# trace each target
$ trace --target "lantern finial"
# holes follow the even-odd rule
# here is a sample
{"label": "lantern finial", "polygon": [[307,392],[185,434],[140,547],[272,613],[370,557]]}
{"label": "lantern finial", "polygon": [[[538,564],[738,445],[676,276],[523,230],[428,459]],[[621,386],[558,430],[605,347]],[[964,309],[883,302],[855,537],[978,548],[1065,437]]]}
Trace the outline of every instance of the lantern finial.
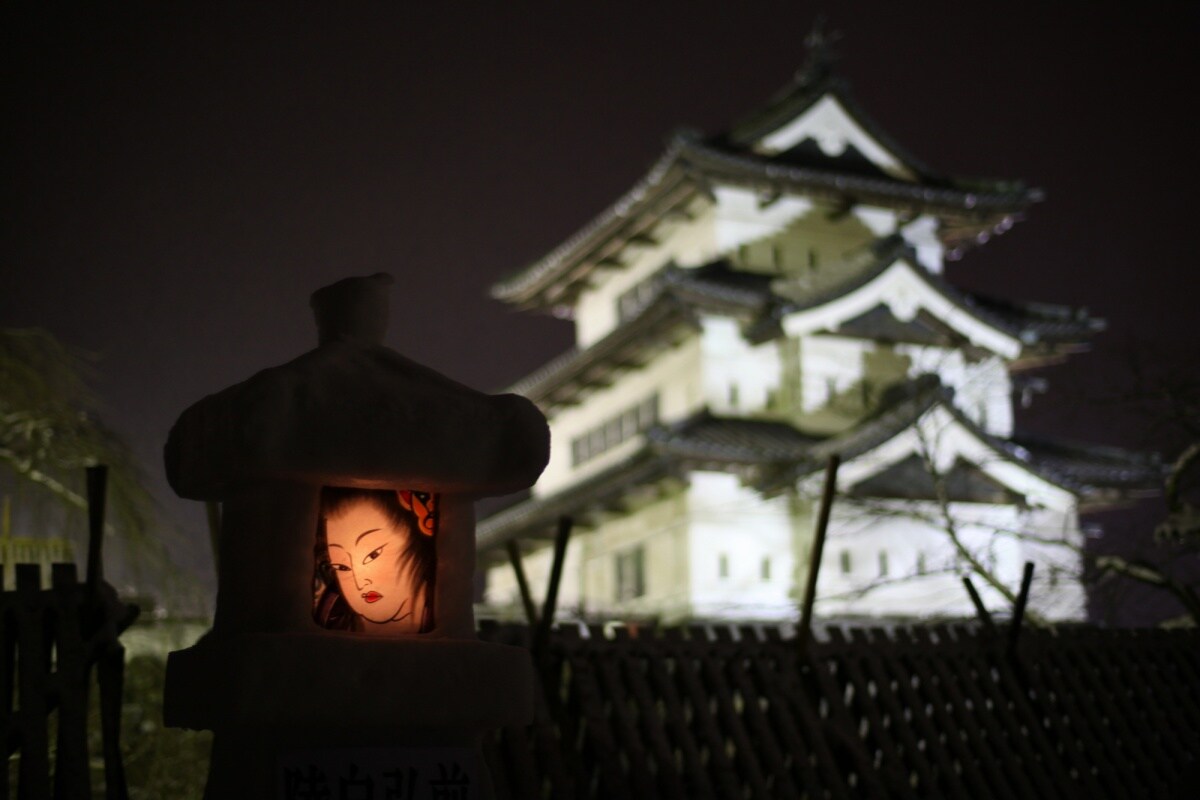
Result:
{"label": "lantern finial", "polygon": [[370,276],[354,277],[344,279],[315,291],[309,300],[316,318],[319,345],[339,340],[348,340],[366,344],[381,344],[388,325],[389,307],[388,291],[393,282],[392,275],[381,272]]}

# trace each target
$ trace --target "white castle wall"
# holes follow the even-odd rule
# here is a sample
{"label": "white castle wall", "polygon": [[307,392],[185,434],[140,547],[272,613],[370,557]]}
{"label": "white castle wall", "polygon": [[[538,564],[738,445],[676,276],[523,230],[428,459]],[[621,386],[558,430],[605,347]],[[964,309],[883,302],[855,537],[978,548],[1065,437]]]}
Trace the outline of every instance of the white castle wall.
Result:
{"label": "white castle wall", "polygon": [[768,410],[772,398],[779,394],[781,376],[781,357],[777,340],[755,345],[750,344],[742,337],[738,323],[730,318],[707,316],[702,319],[701,368],[704,404],[714,413],[727,415],[752,414]]}
{"label": "white castle wall", "polygon": [[1087,596],[1080,578],[1083,568],[1081,553],[1086,541],[1080,529],[1077,507],[1072,506],[1065,509],[1034,509],[1026,515],[1024,532],[1029,536],[1022,540],[1022,561],[1029,560],[1037,564],[1030,594],[1030,608],[1052,619],[1082,619],[1086,617]]}
{"label": "white castle wall", "polygon": [[911,360],[909,376],[913,378],[925,374],[936,374],[944,385],[951,387],[955,392],[955,406],[970,419],[987,432],[1003,437],[1011,436],[1013,430],[1012,385],[1006,362],[1002,358],[990,356],[974,361],[966,360],[960,350],[912,345],[896,345],[896,351]]}
{"label": "white castle wall", "polygon": [[856,339],[849,339],[833,336],[811,336],[803,338],[800,347],[800,413],[810,413],[826,407],[835,396],[850,389],[865,377],[864,363],[866,354],[874,349],[874,343]]}
{"label": "white castle wall", "polygon": [[[795,603],[792,593],[795,565],[792,545],[793,527],[786,498],[763,499],[757,492],[740,485],[736,476],[727,473],[693,472],[690,476],[689,498],[690,588],[694,616],[705,618],[725,618],[790,619],[795,616]],[[764,560],[768,565],[764,576]]]}
{"label": "white castle wall", "polygon": [[[596,533],[584,536],[579,543],[583,565],[582,579],[586,598],[585,613],[637,617],[658,617],[668,621],[686,618],[691,614],[689,592],[691,564],[688,557],[689,497],[678,491],[668,497],[657,500],[624,516],[609,518]],[[643,549],[645,592],[642,596],[619,601],[617,591],[617,557],[639,547]]]}
{"label": "white castle wall", "polygon": [[[898,615],[913,616],[974,615],[973,607],[959,577],[963,563],[947,531],[936,503],[925,501],[876,500],[859,503],[848,501],[834,507],[818,582],[818,612],[827,615]],[[1022,561],[1020,543],[1012,536],[996,536],[996,530],[1014,530],[1017,526],[1017,512],[1013,507],[983,504],[951,503],[954,531],[964,546],[1011,588],[1019,585]],[[974,582],[988,608],[1006,605],[999,593],[976,578]]]}

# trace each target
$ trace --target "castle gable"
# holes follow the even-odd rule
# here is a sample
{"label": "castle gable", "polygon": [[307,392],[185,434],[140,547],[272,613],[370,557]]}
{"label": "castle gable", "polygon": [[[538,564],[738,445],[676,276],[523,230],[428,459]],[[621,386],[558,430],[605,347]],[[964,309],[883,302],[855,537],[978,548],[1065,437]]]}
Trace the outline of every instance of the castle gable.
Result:
{"label": "castle gable", "polygon": [[806,164],[840,168],[859,173],[868,165],[879,172],[896,179],[912,182],[917,180],[918,173],[899,156],[875,138],[848,111],[835,94],[827,93],[803,111],[754,142],[750,147],[758,154]]}

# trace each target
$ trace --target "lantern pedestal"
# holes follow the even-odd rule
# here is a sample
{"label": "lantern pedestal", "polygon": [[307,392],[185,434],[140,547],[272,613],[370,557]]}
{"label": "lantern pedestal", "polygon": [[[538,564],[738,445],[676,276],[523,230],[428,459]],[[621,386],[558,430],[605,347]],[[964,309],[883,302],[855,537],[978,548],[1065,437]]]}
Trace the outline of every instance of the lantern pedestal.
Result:
{"label": "lantern pedestal", "polygon": [[430,781],[471,780],[470,798],[491,796],[479,744],[484,730],[530,724],[534,708],[534,671],[529,653],[524,649],[470,640],[369,639],[355,634],[316,634],[252,634],[209,639],[169,656],[170,679],[164,699],[164,720],[168,726],[214,730],[214,744],[207,798],[285,798],[289,787],[315,787],[324,779],[336,798],[338,781],[400,781],[394,796],[408,798],[407,782],[421,790],[414,797],[431,796]]}

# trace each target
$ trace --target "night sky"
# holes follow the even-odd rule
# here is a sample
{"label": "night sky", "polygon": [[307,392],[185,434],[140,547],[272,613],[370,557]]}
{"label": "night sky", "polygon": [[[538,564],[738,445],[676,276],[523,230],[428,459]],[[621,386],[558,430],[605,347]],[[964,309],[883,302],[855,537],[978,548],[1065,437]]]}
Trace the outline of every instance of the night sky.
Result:
{"label": "night sky", "polygon": [[[768,99],[804,61],[803,40],[821,6],[807,3],[610,3],[248,4],[227,11],[129,2],[93,11],[6,6],[3,30],[5,119],[0,326],[42,328],[99,356],[97,382],[105,419],[132,443],[172,519],[203,544],[179,557],[207,569],[201,509],[169,500],[158,452],[174,419],[190,403],[316,345],[307,298],[312,290],[345,276],[386,270],[397,276],[388,345],[473,387],[497,390],[570,346],[569,324],[507,310],[486,295],[491,282],[543,255],[629,188],[660,153],[666,136],[683,125],[714,133]],[[1007,297],[1082,305],[1111,323],[1091,352],[1047,373],[1051,391],[1020,419],[1027,429],[1116,444],[1137,444],[1137,423],[1117,411],[1079,410],[1078,398],[1115,380],[1131,338],[1146,353],[1189,350],[1195,335],[1198,281],[1193,252],[1198,165],[1194,110],[1200,25],[1195,3],[1142,3],[1123,13],[1093,13],[1083,4],[851,3],[826,4],[829,27],[842,32],[840,68],[863,106],[905,147],[936,169],[951,174],[1025,179],[1048,194],[1025,221],[950,268],[950,279],[968,288]]]}

